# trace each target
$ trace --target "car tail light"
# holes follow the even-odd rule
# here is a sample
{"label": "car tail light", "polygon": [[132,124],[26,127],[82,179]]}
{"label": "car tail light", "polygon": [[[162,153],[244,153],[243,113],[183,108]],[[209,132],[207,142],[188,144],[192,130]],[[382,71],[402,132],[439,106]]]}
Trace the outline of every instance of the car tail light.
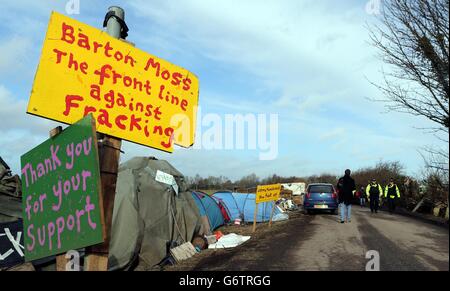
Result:
{"label": "car tail light", "polygon": [[311,193],[307,193],[306,196],[307,200],[308,199],[311,197]]}
{"label": "car tail light", "polygon": [[332,198],[335,199],[337,198],[337,196],[336,192],[333,192],[332,194]]}

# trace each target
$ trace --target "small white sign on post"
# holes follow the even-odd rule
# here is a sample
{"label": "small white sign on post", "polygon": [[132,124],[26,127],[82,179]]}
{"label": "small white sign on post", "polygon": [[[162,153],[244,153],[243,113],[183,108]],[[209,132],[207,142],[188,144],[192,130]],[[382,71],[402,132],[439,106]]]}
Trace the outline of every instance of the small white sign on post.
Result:
{"label": "small white sign on post", "polygon": [[169,185],[173,185],[175,182],[175,180],[173,176],[169,174],[159,170],[158,169],[156,175],[155,179],[156,181]]}
{"label": "small white sign on post", "polygon": [[174,176],[159,170],[157,170],[155,178],[156,181],[172,186],[172,187],[178,196],[179,188],[174,177]]}

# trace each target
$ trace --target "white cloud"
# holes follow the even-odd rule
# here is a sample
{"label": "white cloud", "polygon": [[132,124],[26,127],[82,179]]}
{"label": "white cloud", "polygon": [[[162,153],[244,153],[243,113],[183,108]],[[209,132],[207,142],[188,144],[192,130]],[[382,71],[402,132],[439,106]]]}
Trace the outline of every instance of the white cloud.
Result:
{"label": "white cloud", "polygon": [[33,116],[26,114],[27,102],[18,98],[13,96],[4,86],[0,84],[0,114],[1,118],[0,127],[0,131],[2,132],[10,130],[18,130],[27,132],[33,134],[43,134],[46,130],[48,132],[51,128],[56,126],[55,122]]}
{"label": "white cloud", "polygon": [[185,1],[181,4],[169,1],[158,1],[157,5],[143,1],[134,1],[133,5],[139,14],[149,17],[164,27],[164,34],[178,37],[179,43],[186,43],[193,49],[215,61],[231,64],[236,64],[254,74],[269,84],[281,90],[284,99],[289,98],[293,101],[310,94],[318,95],[325,87],[333,90],[347,86],[354,75],[351,71],[361,59],[365,59],[371,53],[361,48],[365,46],[366,32],[362,26],[355,25],[355,18],[364,23],[358,10],[349,10],[346,14],[334,13],[325,5],[313,5],[311,1],[266,1],[262,6],[260,2],[248,1],[217,1],[205,6],[203,1]]}
{"label": "white cloud", "polygon": [[344,135],[345,135],[346,131],[346,129],[344,128],[335,128],[330,131],[324,133],[320,135],[319,139],[322,140],[326,140],[335,139]]}
{"label": "white cloud", "polygon": [[32,47],[32,43],[29,38],[16,35],[14,35],[6,39],[3,39],[0,45],[0,75],[7,75],[24,69],[24,65],[29,61],[29,53]]}

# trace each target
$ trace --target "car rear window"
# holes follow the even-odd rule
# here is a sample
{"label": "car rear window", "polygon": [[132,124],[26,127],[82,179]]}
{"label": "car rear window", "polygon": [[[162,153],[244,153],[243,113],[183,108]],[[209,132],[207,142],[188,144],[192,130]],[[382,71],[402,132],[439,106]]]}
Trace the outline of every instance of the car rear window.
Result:
{"label": "car rear window", "polygon": [[310,193],[333,193],[333,187],[330,185],[310,185],[308,191]]}

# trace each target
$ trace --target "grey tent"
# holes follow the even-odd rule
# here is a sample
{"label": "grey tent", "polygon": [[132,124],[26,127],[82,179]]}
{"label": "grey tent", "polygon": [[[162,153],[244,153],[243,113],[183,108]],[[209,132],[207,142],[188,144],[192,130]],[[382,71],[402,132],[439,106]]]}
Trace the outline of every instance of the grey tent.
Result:
{"label": "grey tent", "polygon": [[[126,269],[131,269],[138,263],[145,268],[149,268],[159,263],[167,256],[169,248],[192,240],[195,233],[202,232],[202,225],[199,212],[191,193],[187,191],[187,185],[182,174],[166,161],[145,157],[136,157],[122,164],[119,168],[113,216],[109,258],[109,270]],[[179,189],[178,194],[173,186],[155,180],[156,174],[158,170],[173,176]]]}

